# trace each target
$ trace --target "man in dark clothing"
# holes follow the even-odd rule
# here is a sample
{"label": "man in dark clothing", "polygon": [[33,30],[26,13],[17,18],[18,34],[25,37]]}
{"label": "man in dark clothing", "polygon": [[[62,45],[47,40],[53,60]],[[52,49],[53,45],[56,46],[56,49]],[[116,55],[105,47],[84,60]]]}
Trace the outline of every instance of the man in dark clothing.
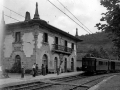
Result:
{"label": "man in dark clothing", "polygon": [[48,66],[46,64],[46,74],[48,74]]}
{"label": "man in dark clothing", "polygon": [[36,64],[36,75],[38,75],[38,64]]}
{"label": "man in dark clothing", "polygon": [[44,65],[42,63],[41,70],[43,76],[43,71]]}
{"label": "man in dark clothing", "polygon": [[34,63],[32,67],[33,71],[33,77],[37,76],[36,75],[36,64]]}
{"label": "man in dark clothing", "polygon": [[24,78],[24,74],[25,72],[24,67],[24,63],[22,61],[21,68],[21,78]]}

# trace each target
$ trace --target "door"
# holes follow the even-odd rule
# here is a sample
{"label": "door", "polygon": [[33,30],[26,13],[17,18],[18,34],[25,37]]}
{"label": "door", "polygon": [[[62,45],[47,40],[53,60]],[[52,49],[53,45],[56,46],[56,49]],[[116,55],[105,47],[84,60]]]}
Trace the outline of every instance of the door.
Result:
{"label": "door", "polygon": [[111,70],[115,70],[115,62],[111,62]]}
{"label": "door", "polygon": [[65,39],[65,50],[67,53],[67,41]]}
{"label": "door", "polygon": [[15,61],[12,68],[12,72],[15,73],[21,73],[21,57],[18,55],[15,56]]}
{"label": "door", "polygon": [[55,37],[55,49],[58,50],[58,37]]}
{"label": "door", "polygon": [[55,74],[57,71],[58,65],[58,61],[57,57],[55,57],[54,64]]}
{"label": "door", "polygon": [[64,67],[65,72],[67,72],[67,58],[65,58]]}
{"label": "door", "polygon": [[72,57],[71,64],[71,71],[74,71],[74,59]]}
{"label": "door", "polygon": [[44,54],[42,59],[42,63],[45,69],[44,71],[46,75],[48,72],[48,58],[46,54]]}

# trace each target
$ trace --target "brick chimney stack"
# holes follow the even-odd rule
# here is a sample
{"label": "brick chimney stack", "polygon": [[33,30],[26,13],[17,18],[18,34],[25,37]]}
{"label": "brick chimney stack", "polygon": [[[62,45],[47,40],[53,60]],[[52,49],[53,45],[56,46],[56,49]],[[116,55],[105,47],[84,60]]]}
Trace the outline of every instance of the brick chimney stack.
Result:
{"label": "brick chimney stack", "polygon": [[75,35],[77,38],[78,34],[78,28],[76,28],[76,35]]}
{"label": "brick chimney stack", "polygon": [[25,19],[25,21],[29,21],[31,19],[30,14],[29,12],[26,12]]}

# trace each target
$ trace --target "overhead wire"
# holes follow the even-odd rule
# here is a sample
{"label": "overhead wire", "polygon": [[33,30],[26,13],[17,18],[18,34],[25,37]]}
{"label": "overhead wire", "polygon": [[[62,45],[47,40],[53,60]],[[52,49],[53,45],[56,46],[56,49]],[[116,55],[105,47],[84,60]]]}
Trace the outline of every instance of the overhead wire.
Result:
{"label": "overhead wire", "polygon": [[17,21],[20,21],[10,16],[3,14],[6,16]]}
{"label": "overhead wire", "polygon": [[[17,21],[21,21],[19,20],[14,18],[8,15],[4,14],[2,15],[6,15],[4,16],[8,17]],[[1,12],[0,14],[2,14]]]}
{"label": "overhead wire", "polygon": [[68,15],[60,9],[54,4],[49,0],[48,0],[51,4],[59,10],[68,17],[78,25],[83,29],[90,34],[92,33],[89,32],[85,29],[78,23]]}
{"label": "overhead wire", "polygon": [[15,13],[20,16],[26,18],[24,16],[12,10],[7,7],[2,5],[3,7]]}
{"label": "overhead wire", "polygon": [[91,30],[88,29],[77,17],[70,12],[70,10],[69,10],[58,0],[57,0],[69,13],[75,18],[87,29],[92,33]]}

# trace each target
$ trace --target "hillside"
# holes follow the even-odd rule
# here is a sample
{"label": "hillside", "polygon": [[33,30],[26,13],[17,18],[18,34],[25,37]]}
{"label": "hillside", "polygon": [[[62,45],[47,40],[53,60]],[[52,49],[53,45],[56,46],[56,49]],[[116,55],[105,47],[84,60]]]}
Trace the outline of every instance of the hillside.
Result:
{"label": "hillside", "polygon": [[[105,57],[105,54],[109,56],[109,58],[114,59],[116,59],[116,57],[114,53],[113,44],[109,37],[108,38],[108,34],[104,32],[101,32],[97,33],[91,34],[79,36],[79,38],[83,40],[83,42],[78,43],[78,48],[77,46],[78,53],[88,53],[92,51],[96,51],[96,53],[99,53],[99,56],[104,57]],[[101,50],[102,49],[104,50]]]}

